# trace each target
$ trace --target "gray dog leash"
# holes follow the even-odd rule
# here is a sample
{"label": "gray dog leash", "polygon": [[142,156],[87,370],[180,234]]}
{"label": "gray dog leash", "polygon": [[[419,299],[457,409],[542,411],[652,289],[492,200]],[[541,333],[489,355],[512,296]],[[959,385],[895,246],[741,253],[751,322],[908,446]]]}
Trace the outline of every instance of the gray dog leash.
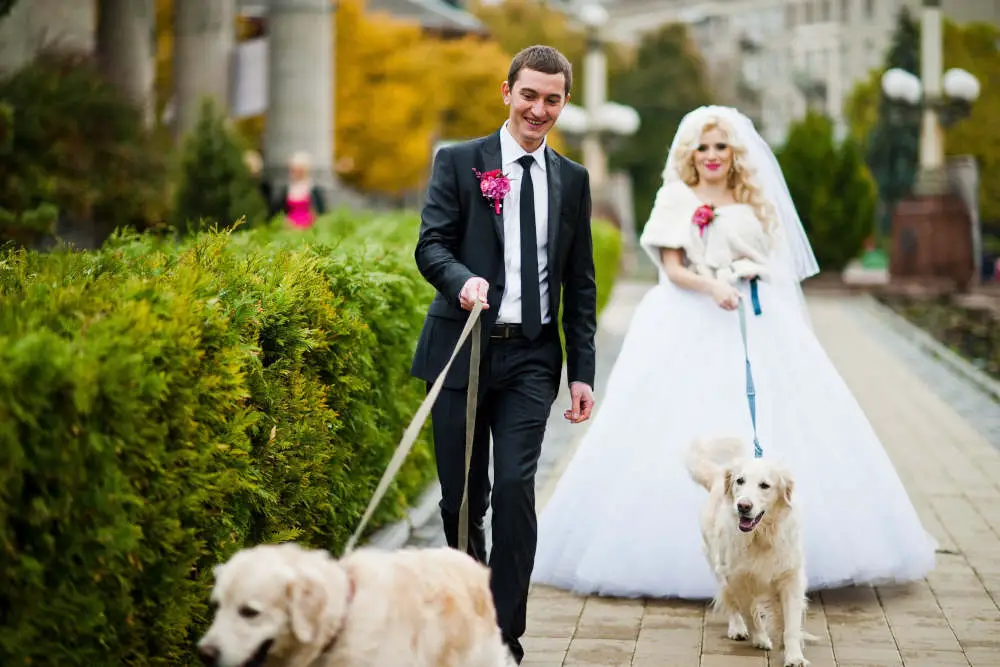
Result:
{"label": "gray dog leash", "polygon": [[466,553],[468,544],[468,481],[473,445],[478,397],[479,373],[481,354],[481,322],[480,315],[483,308],[483,301],[476,301],[462,332],[446,365],[436,379],[426,397],[408,426],[375,491],[354,533],[348,541],[344,550],[345,556],[353,551],[365,527],[409,453],[443,387],[444,380],[453,362],[468,337],[472,334],[469,379],[467,395],[466,423],[465,474],[463,493],[459,516],[458,541],[458,550]]}

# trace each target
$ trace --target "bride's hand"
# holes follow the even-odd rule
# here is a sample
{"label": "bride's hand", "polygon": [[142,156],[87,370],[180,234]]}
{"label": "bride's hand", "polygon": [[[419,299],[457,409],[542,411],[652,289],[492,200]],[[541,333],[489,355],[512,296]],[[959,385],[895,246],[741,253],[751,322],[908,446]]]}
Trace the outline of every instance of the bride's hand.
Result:
{"label": "bride's hand", "polygon": [[736,288],[722,281],[718,281],[713,287],[711,294],[717,305],[726,310],[735,310],[738,306],[741,296]]}

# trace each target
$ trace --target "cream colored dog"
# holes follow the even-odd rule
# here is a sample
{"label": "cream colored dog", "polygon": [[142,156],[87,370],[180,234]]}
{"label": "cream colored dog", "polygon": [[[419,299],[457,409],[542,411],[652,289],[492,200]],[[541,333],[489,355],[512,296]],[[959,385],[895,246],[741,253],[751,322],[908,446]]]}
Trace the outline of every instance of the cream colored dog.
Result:
{"label": "cream colored dog", "polygon": [[503,642],[497,625],[487,569],[467,555],[449,548],[389,551],[361,549],[338,561],[322,550],[308,550],[291,543],[243,549],[215,570],[216,580],[211,600],[216,609],[211,627],[197,646],[203,662],[214,667],[510,667],[515,663]]}
{"label": "cream colored dog", "polygon": [[690,447],[686,461],[691,478],[710,492],[701,516],[703,548],[720,586],[714,605],[729,618],[728,637],[735,640],[751,639],[755,647],[770,651],[772,645],[767,628],[767,619],[777,611],[782,617],[785,667],[803,667],[809,664],[803,655],[804,640],[808,637],[803,630],[806,607],[806,577],[798,522],[792,501],[794,482],[788,471],[767,459],[746,458],[744,442],[734,438],[723,438],[709,441],[697,440]]}

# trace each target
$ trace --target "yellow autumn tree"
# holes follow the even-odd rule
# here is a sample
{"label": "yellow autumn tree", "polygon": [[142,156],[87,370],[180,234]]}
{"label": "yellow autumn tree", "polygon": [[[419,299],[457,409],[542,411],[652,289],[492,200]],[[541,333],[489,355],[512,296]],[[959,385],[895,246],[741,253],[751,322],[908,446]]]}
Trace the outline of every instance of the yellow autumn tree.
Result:
{"label": "yellow autumn tree", "polygon": [[[460,40],[439,41],[438,48],[442,87],[439,91],[445,103],[441,111],[440,138],[461,140],[485,135],[496,131],[506,118],[508,111],[502,100],[501,84],[505,80],[512,55],[496,40],[469,36]],[[566,144],[558,130],[553,130],[548,136],[548,144],[557,151],[566,153]]]}
{"label": "yellow autumn tree", "polygon": [[506,51],[512,54],[528,46],[536,44],[548,44],[558,49],[574,64],[574,70],[578,72],[586,50],[586,34],[570,21],[566,14],[537,0],[506,0],[500,3],[486,2],[482,0],[473,0],[468,9],[487,26],[490,33]]}
{"label": "yellow autumn tree", "polygon": [[947,21],[944,32],[945,54],[945,68],[962,68],[972,73],[981,82],[981,95],[972,107],[970,117],[948,129],[946,134],[945,147],[948,155],[972,155],[978,161],[980,172],[980,203],[982,220],[991,222],[1000,219],[1000,129],[995,122],[1000,109],[1000,88],[993,84],[1000,69],[1000,53],[996,50],[1000,39],[1000,27],[986,23],[971,23],[960,27]]}
{"label": "yellow autumn tree", "polygon": [[[507,114],[501,98],[501,87],[512,56],[498,40],[471,35],[458,39],[441,39],[424,34],[418,25],[364,10],[363,0],[345,0],[340,4],[337,18],[336,153],[342,179],[360,189],[395,195],[422,187],[429,176],[433,146],[437,140],[464,140],[491,133],[500,126]],[[559,150],[561,146],[557,132],[550,143]]]}
{"label": "yellow autumn tree", "polygon": [[461,39],[438,41],[436,66],[440,74],[439,85],[435,91],[441,102],[438,139],[462,140],[485,135],[494,131],[501,125],[507,113],[502,100],[501,85],[505,77],[511,57],[495,40],[469,36]]}
{"label": "yellow autumn tree", "polygon": [[[458,40],[442,40],[437,42],[438,67],[440,86],[437,91],[443,105],[440,110],[440,124],[436,139],[463,140],[486,135],[496,131],[507,117],[508,110],[503,103],[501,86],[506,77],[512,55],[497,40],[469,36]],[[562,153],[567,153],[566,143],[558,130],[554,129],[548,135],[548,145]]]}
{"label": "yellow autumn tree", "polygon": [[[334,147],[335,166],[342,180],[361,191],[397,196],[422,187],[429,175],[432,150],[437,140],[463,140],[494,132],[507,116],[500,91],[512,54],[500,40],[471,35],[460,39],[442,39],[426,34],[418,24],[384,14],[367,11],[363,0],[340,0],[335,14]],[[173,0],[157,0],[157,79],[158,97],[165,102],[172,93],[173,29]],[[236,127],[255,144],[259,142],[267,118],[264,114],[236,122]],[[237,18],[237,39],[247,38],[248,23]],[[550,144],[561,150],[558,133],[551,134]],[[498,23],[513,28],[512,19],[497,19]]]}
{"label": "yellow autumn tree", "polygon": [[398,195],[421,185],[431,156],[433,135],[438,123],[439,113],[437,74],[433,65],[436,59],[433,41],[424,37],[419,26],[396,20],[382,14],[366,13],[362,0],[342,0],[337,11],[335,138],[335,150],[342,180],[360,189]]}
{"label": "yellow autumn tree", "polygon": [[174,0],[156,0],[155,5],[155,56],[154,89],[156,115],[158,119],[165,106],[173,94],[173,61],[174,39]]}
{"label": "yellow autumn tree", "polygon": [[[533,44],[547,44],[559,49],[572,64],[574,75],[572,96],[575,103],[583,104],[582,91],[585,85],[583,64],[587,48],[587,36],[582,24],[570,14],[540,0],[508,0],[498,3],[473,0],[468,9],[483,22],[502,49],[511,54]],[[611,80],[629,66],[634,54],[626,47],[614,42],[603,45],[608,61],[608,75]]]}

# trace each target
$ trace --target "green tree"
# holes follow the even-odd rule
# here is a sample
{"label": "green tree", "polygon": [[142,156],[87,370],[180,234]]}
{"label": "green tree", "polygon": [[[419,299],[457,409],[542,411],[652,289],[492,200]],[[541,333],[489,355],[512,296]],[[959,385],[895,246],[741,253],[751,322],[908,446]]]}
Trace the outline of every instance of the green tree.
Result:
{"label": "green tree", "polygon": [[[879,220],[880,231],[887,234],[890,230],[891,216],[896,203],[910,191],[915,180],[919,154],[921,116],[912,110],[904,110],[880,94],[877,110],[877,121],[868,137],[866,161],[878,186],[879,199],[882,205]],[[920,37],[918,25],[911,16],[907,8],[903,7],[900,12],[892,42],[885,64],[885,69],[899,68],[918,76],[920,72]]]}
{"label": "green tree", "polygon": [[945,68],[962,68],[973,74],[982,83],[980,96],[973,106],[969,117],[947,129],[945,136],[945,150],[947,155],[971,155],[977,160],[980,171],[980,212],[982,220],[987,223],[1000,224],[1000,126],[995,122],[1000,113],[1000,76],[1000,52],[996,46],[1000,41],[1000,27],[985,23],[971,23],[961,26],[948,22],[944,26]]}
{"label": "green tree", "polygon": [[220,226],[228,226],[245,215],[248,222],[258,222],[267,215],[266,204],[243,158],[245,148],[241,139],[226,126],[226,120],[209,97],[202,104],[198,125],[184,140],[180,179],[175,198],[174,221],[177,228],[190,232],[217,222]]}
{"label": "green tree", "polygon": [[846,97],[843,106],[843,114],[846,122],[849,135],[856,141],[863,145],[867,145],[869,137],[878,120],[878,107],[881,94],[881,77],[884,71],[880,68],[869,71],[868,78],[856,84]]}
{"label": "green tree", "polygon": [[390,196],[399,196],[420,186],[427,174],[442,95],[428,93],[438,85],[439,72],[436,66],[437,44],[417,23],[397,18],[383,12],[368,12],[364,0],[341,0],[336,13],[336,67],[335,142],[337,157],[343,167],[340,175],[344,182],[360,190]]}
{"label": "green tree", "polygon": [[2,18],[9,14],[13,8],[17,3],[18,0],[0,0],[0,18]]}
{"label": "green tree", "polygon": [[632,177],[636,225],[642,226],[648,218],[656,193],[662,182],[661,176],[671,141],[683,116],[692,109],[712,102],[707,86],[704,65],[683,25],[673,24],[645,36],[640,44],[632,68],[611,79],[610,90],[612,99],[635,108],[642,121],[639,130],[612,156],[611,163],[614,168],[626,170]]}
{"label": "green tree", "polygon": [[[39,206],[50,203],[57,211],[63,228],[87,236],[86,242],[100,243],[112,230],[129,226],[141,231],[162,224],[165,215],[164,196],[165,167],[162,147],[146,129],[135,106],[102,77],[90,55],[47,51],[25,67],[0,78],[3,132],[0,174],[0,207],[12,214],[5,219],[29,220],[21,214],[38,211]],[[38,223],[52,215],[31,218]]]}
{"label": "green tree", "polygon": [[[972,107],[971,117],[947,129],[945,133],[945,155],[973,155],[980,166],[980,211],[983,221],[1000,220],[1000,127],[993,121],[1000,112],[1000,87],[991,84],[1000,68],[1000,53],[996,48],[1000,35],[1000,27],[985,23],[969,23],[961,26],[945,19],[943,32],[944,52],[944,69],[960,67],[974,74],[981,82],[981,96]],[[881,102],[880,78],[886,68],[880,68],[873,72],[868,80],[857,85],[849,96],[844,108],[852,136],[866,142],[879,116],[879,106]]]}
{"label": "green tree", "polygon": [[840,270],[859,253],[865,241],[872,234],[876,205],[876,191],[874,182],[864,162],[862,151],[855,140],[847,138],[839,146],[835,144],[833,123],[826,117],[812,112],[790,128],[786,144],[778,153],[778,158],[785,175],[792,198],[822,269]]}

